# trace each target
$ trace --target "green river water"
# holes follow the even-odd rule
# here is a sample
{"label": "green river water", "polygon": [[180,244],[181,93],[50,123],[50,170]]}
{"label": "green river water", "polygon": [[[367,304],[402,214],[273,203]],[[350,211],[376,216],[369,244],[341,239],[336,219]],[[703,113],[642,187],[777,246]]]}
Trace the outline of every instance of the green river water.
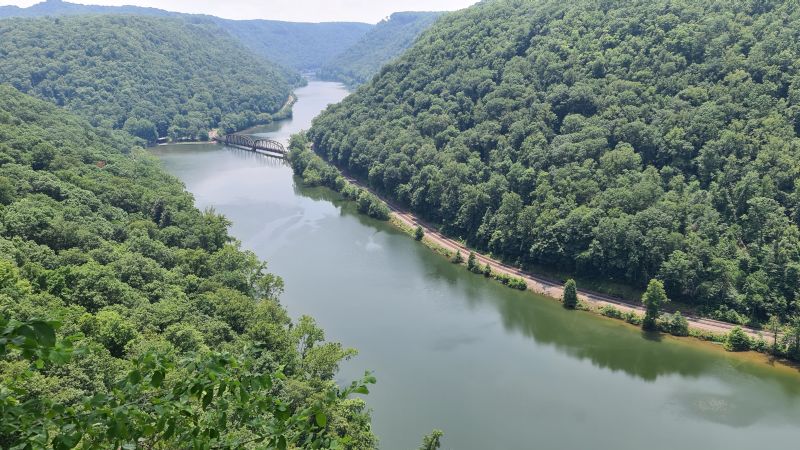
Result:
{"label": "green river water", "polygon": [[[341,366],[340,378],[344,383],[372,369],[379,381],[366,399],[373,410],[373,425],[384,450],[416,449],[423,435],[438,427],[445,432],[443,448],[461,450],[480,449],[788,449],[800,447],[800,371],[769,366],[758,358],[724,353],[710,344],[664,337],[660,342],[646,337],[631,326],[585,313],[566,311],[553,301],[513,290],[456,267],[389,225],[357,215],[353,207],[328,190],[300,187],[283,161],[240,150],[208,144],[162,146],[155,150],[168,170],[183,180],[201,208],[212,206],[232,220],[232,234],[270,264],[270,271],[284,277],[287,289],[281,300],[292,316],[312,315],[325,330],[327,338],[358,349],[359,355]],[[340,84],[313,81],[299,91],[293,119],[252,130],[285,142],[290,134],[309,127],[312,119],[328,104],[340,101],[347,93]]]}

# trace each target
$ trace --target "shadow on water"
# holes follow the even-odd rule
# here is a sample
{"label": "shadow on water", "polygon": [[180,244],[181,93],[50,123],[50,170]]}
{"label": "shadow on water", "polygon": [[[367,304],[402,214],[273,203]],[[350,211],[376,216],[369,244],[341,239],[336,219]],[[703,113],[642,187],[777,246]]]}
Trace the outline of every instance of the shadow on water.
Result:
{"label": "shadow on water", "polygon": [[[595,316],[585,312],[565,310],[556,302],[528,292],[515,291],[477,275],[465,275],[465,270],[436,255],[421,245],[417,245],[416,255],[420,265],[432,279],[446,283],[451,288],[456,288],[469,307],[474,309],[489,304],[498,312],[505,330],[519,333],[541,345],[549,345],[570,356],[591,362],[596,367],[626,374],[652,383],[660,377],[676,375],[694,378],[707,374],[719,366],[721,361],[726,361],[745,374],[770,377],[770,368],[761,364],[744,361],[737,365],[737,356],[725,354],[703,343],[667,338],[662,333],[644,332],[620,322]],[[303,186],[300,180],[295,179],[294,193],[318,201],[330,202],[340,209],[341,215],[354,218],[364,225],[389,233],[404,234],[391,226],[358,213],[353,202],[326,188]],[[791,396],[800,395],[800,377],[796,377],[793,383],[780,383]]]}
{"label": "shadow on water", "polygon": [[[565,310],[557,302],[529,292],[513,292],[491,295],[470,296],[467,300],[493,304],[500,316],[506,330],[517,332],[541,344],[551,345],[566,354],[582,360],[589,360],[596,367],[616,371],[650,382],[656,381],[659,377],[676,375],[695,378],[717,371],[727,371],[733,368],[742,375],[762,377],[778,381],[788,395],[800,396],[800,372],[778,371],[761,362],[754,362],[741,355],[725,353],[712,345],[687,338],[679,339],[662,334],[642,331],[623,322],[600,317],[586,312]],[[500,285],[490,290],[502,289],[511,290]]]}

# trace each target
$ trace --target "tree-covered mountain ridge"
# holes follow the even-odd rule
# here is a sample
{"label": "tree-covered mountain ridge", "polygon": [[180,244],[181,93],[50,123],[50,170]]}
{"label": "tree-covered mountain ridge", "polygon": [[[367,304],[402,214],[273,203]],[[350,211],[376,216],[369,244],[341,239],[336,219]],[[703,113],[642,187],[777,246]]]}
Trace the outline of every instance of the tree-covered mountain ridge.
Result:
{"label": "tree-covered mountain ridge", "polygon": [[11,17],[28,17],[112,14],[129,14],[148,16],[180,18],[191,23],[216,24],[254,53],[273,62],[293,70],[308,71],[318,69],[337,55],[355,44],[375,26],[370,24],[354,22],[336,22],[306,23],[256,19],[250,20],[231,20],[208,15],[179,13],[156,8],[133,6],[114,6],[88,5],[66,2],[59,0],[49,0],[24,8],[13,6],[0,6],[0,18]]}
{"label": "tree-covered mountain ridge", "polygon": [[545,265],[585,276],[609,278],[644,287],[651,278],[662,278],[671,298],[690,304],[712,316],[736,322],[760,322],[772,314],[785,318],[799,313],[800,261],[800,188],[797,183],[800,157],[800,72],[797,33],[800,28],[800,12],[795,2],[769,1],[554,1],[494,0],[443,17],[400,59],[383,68],[375,79],[317,118],[309,134],[318,153],[441,227],[448,234],[520,265]]}
{"label": "tree-covered mountain ridge", "polygon": [[418,36],[435,22],[443,12],[397,12],[380,22],[356,43],[345,51],[331,59],[317,74],[322,78],[340,81],[352,88],[364,83],[380,71],[382,66],[399,56],[412,45]]}
{"label": "tree-covered mountain ridge", "polygon": [[50,18],[6,19],[0,21],[0,82],[8,83],[20,90],[55,103],[88,118],[93,125],[126,130],[150,142],[159,137],[178,139],[207,139],[209,129],[219,127],[228,130],[240,129],[270,119],[270,114],[279,110],[300,78],[254,55],[213,24],[192,24],[180,19],[126,15],[89,15]]}

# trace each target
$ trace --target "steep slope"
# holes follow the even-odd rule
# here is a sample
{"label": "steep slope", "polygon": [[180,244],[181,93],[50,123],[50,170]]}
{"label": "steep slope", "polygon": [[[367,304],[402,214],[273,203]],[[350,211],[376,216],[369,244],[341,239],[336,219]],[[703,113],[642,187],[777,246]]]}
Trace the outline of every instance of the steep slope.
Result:
{"label": "steep slope", "polygon": [[344,52],[331,59],[319,72],[319,77],[340,81],[352,88],[366,82],[376,74],[387,63],[400,55],[411,46],[420,34],[428,28],[441,16],[441,12],[399,12],[393,14],[386,20],[379,23],[355,44]]}
{"label": "steep slope", "polygon": [[763,321],[770,313],[786,317],[799,312],[800,250],[800,139],[800,49],[794,36],[800,31],[800,10],[796,2],[633,0],[614,1],[496,0],[443,17],[399,60],[387,66],[373,81],[319,117],[309,133],[317,152],[433,222],[440,223],[444,231],[515,263],[544,265],[583,275],[615,279],[643,287],[653,276],[663,279],[672,298],[687,302],[714,316],[733,321]]}
{"label": "steep slope", "polygon": [[[133,139],[125,133],[99,129],[53,105],[0,85],[0,310],[3,338],[7,319],[24,320],[35,318],[62,321],[60,337],[83,333],[82,352],[57,367],[46,366],[21,382],[21,376],[32,365],[7,348],[4,340],[0,354],[0,385],[3,402],[0,441],[7,448],[31,430],[15,428],[15,397],[25,402],[24,409],[45,411],[52,402],[71,407],[83,399],[121,389],[118,383],[142,356],[150,353],[173,359],[225,351],[234,354],[258,347],[253,364],[256,371],[270,372],[283,366],[288,379],[273,387],[276,398],[285,399],[293,412],[329,390],[340,359],[352,353],[338,344],[323,342],[322,333],[307,316],[294,327],[278,300],[284,284],[253,253],[242,251],[228,233],[228,221],[212,211],[199,212],[180,181],[169,175],[148,152],[133,148]],[[336,400],[338,406],[327,412],[334,427],[324,433],[354,436],[354,449],[375,447],[362,400]],[[251,438],[249,427],[265,417],[245,421],[222,418],[216,437]],[[52,448],[47,439],[72,434],[72,429],[46,428],[34,447]],[[119,420],[126,421],[125,430],[136,430],[137,422],[124,418],[125,408],[118,403]],[[187,442],[170,442],[167,434],[156,447],[174,448]],[[90,445],[91,430],[85,429],[81,443]],[[214,447],[223,443],[201,435]],[[122,446],[95,444],[94,448],[114,448]],[[82,438],[80,433],[71,445],[54,448],[70,448]],[[171,375],[163,382],[168,387],[175,381]],[[125,434],[116,429],[109,437]],[[102,426],[97,430],[101,436],[107,432]]]}
{"label": "steep slope", "polygon": [[334,57],[353,45],[375,26],[370,24],[337,22],[325,23],[301,23],[267,20],[229,20],[206,15],[182,14],[159,9],[130,6],[107,6],[75,4],[56,0],[49,0],[26,8],[11,6],[0,7],[0,17],[26,17],[59,16],[85,14],[130,14],[152,16],[181,18],[193,23],[214,23],[229,33],[256,54],[290,69],[308,71],[320,68]]}
{"label": "steep slope", "polygon": [[263,20],[238,21],[215,19],[214,21],[254,52],[270,60],[291,68],[302,71],[311,71],[319,68],[343,51],[358,42],[373,26],[369,24],[340,22],[322,23],[298,23]]}
{"label": "steep slope", "polygon": [[284,71],[253,55],[216,26],[209,24],[192,24],[176,19],[123,15],[93,15],[30,19],[7,19],[0,21],[0,82],[12,84],[17,89],[50,101],[89,118],[93,124],[115,129],[124,128],[149,141],[168,135],[174,139],[207,137],[209,128],[220,126],[228,130],[238,129],[266,120],[285,103],[291,88],[299,79],[288,80]]}

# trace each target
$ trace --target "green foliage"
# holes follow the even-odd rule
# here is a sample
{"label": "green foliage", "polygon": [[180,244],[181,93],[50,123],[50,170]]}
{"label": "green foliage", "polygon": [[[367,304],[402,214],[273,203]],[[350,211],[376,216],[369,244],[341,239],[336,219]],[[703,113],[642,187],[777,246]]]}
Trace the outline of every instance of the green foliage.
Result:
{"label": "green foliage", "polygon": [[734,352],[737,352],[750,350],[751,346],[751,339],[741,327],[737,326],[732,328],[726,336],[724,344],[726,350]]}
{"label": "green foliage", "polygon": [[[375,448],[366,405],[358,399],[324,400],[337,389],[333,380],[339,363],[355,352],[328,341],[308,323],[295,328],[278,300],[284,285],[253,253],[242,251],[228,233],[228,221],[211,210],[199,212],[180,181],[165,173],[156,159],[137,147],[128,133],[96,128],[50,104],[25,95],[6,85],[0,85],[0,178],[15,180],[0,211],[0,331],[0,409],[0,444],[3,448],[24,440],[33,448],[68,448],[86,443],[86,448],[128,448],[139,440],[164,442],[154,448],[242,448],[244,440],[258,439],[270,430],[264,444],[283,435],[289,446],[306,447],[306,439],[328,443],[347,435],[354,435],[353,449]],[[313,330],[313,349],[301,353],[297,329]],[[70,344],[78,333],[84,335],[79,351],[71,352]],[[265,375],[273,381],[270,388],[253,384]],[[54,318],[64,324],[57,332],[46,331]],[[52,158],[39,158],[39,149],[52,149]],[[30,370],[27,360],[40,361],[41,370]]]}
{"label": "green foliage", "polygon": [[429,434],[424,437],[421,445],[418,450],[436,450],[440,448],[441,444],[441,439],[444,433],[440,430],[436,429]]}
{"label": "green foliage", "polygon": [[496,0],[443,16],[401,57],[388,65],[370,82],[317,118],[308,134],[317,153],[431,223],[441,224],[443,232],[509,261],[551,267],[562,272],[611,278],[643,289],[652,278],[662,279],[668,296],[710,315],[724,307],[753,322],[765,321],[770,313],[785,319],[800,312],[800,228],[800,196],[796,185],[800,168],[800,66],[787,63],[800,57],[791,32],[800,21],[797,2],[750,2],[673,0],[600,2],[592,0],[562,1]]}
{"label": "green foliage", "polygon": [[782,345],[781,353],[795,360],[800,360],[800,314],[799,316],[795,316],[784,326],[781,347]]}
{"label": "green foliage", "polygon": [[577,288],[576,283],[574,279],[570,279],[566,281],[564,286],[562,298],[562,303],[565,308],[571,309],[575,309],[578,305],[578,301]]}
{"label": "green foliage", "polygon": [[527,284],[523,278],[516,277],[502,273],[495,273],[491,275],[494,277],[494,278],[510,288],[525,291],[523,290],[527,290]]}
{"label": "green foliage", "polygon": [[674,314],[666,315],[662,320],[660,324],[661,330],[676,336],[689,336],[689,324],[687,319],[678,310]]}
{"label": "green foliage", "polygon": [[375,26],[364,23],[340,22],[318,23],[299,23],[264,20],[229,20],[214,18],[212,20],[255,53],[281,65],[302,71],[315,70],[330,62],[336,60],[342,52],[359,42]]}
{"label": "green foliage", "polygon": [[288,378],[282,370],[263,372],[258,363],[262,349],[255,349],[238,356],[222,353],[210,353],[179,360],[148,353],[134,360],[128,373],[115,383],[111,392],[88,396],[69,406],[45,398],[37,402],[21,401],[27,395],[23,380],[34,376],[41,371],[66,364],[72,355],[72,342],[56,342],[56,323],[39,321],[19,322],[6,320],[0,316],[0,356],[11,350],[19,350],[21,358],[38,363],[13,379],[0,381],[0,440],[10,448],[100,449],[145,447],[206,449],[211,448],[238,449],[254,443],[262,443],[270,448],[287,448],[301,445],[305,448],[335,448],[348,441],[328,430],[328,412],[354,393],[366,394],[375,379],[370,375],[342,390],[334,384],[323,387],[318,397],[309,405],[299,405],[274,394],[276,387],[287,382]]}
{"label": "green foliage", "polygon": [[451,260],[452,263],[457,264],[462,264],[464,261],[463,256],[459,248]]}
{"label": "green foliage", "polygon": [[635,312],[633,311],[628,311],[623,314],[623,319],[628,323],[633,325],[640,326],[643,324],[643,317]]}
{"label": "green foliage", "polygon": [[487,278],[492,276],[492,272],[491,267],[488,263],[483,267],[482,272],[482,274]]}
{"label": "green foliage", "polygon": [[214,24],[229,34],[256,54],[276,63],[299,70],[315,70],[358,42],[367,33],[373,29],[373,25],[365,23],[331,22],[325,23],[302,23],[266,20],[232,20],[209,16],[177,13],[149,7],[87,5],[50,0],[24,8],[14,6],[0,6],[0,17],[29,17],[81,15],[94,14],[127,14],[132,15],[180,18],[190,23],[207,25]]}
{"label": "green foliage", "polygon": [[647,289],[642,297],[642,302],[645,307],[645,315],[642,324],[643,329],[652,331],[658,328],[657,323],[659,316],[661,307],[669,301],[665,292],[663,283],[660,280],[652,279],[648,285]]}
{"label": "green foliage", "polygon": [[778,337],[780,332],[782,328],[782,324],[780,320],[777,316],[771,315],[765,327],[765,328],[772,336],[772,342],[770,348],[771,353],[776,354],[779,352]]}
{"label": "green foliage", "polygon": [[624,319],[624,315],[622,311],[615,307],[611,305],[602,305],[599,310],[600,314],[607,317],[621,320]]}
{"label": "green foliage", "polygon": [[421,241],[425,235],[424,231],[421,226],[417,226],[414,233],[414,239],[417,241]]}
{"label": "green foliage", "polygon": [[411,46],[417,38],[437,20],[441,13],[437,12],[398,12],[380,22],[357,42],[342,53],[327,61],[326,65],[317,74],[322,78],[340,81],[352,88],[366,82],[379,72],[384,65],[399,56]]}
{"label": "green foliage", "polygon": [[355,201],[358,212],[379,220],[389,220],[390,211],[387,205],[375,195],[345,180],[336,168],[326,162],[308,148],[308,141],[303,133],[292,136],[290,143],[290,150],[288,158],[295,175],[301,178],[304,184],[308,186],[324,186],[342,194],[346,198]]}
{"label": "green foliage", "polygon": [[130,341],[136,337],[137,332],[133,324],[119,315],[115,310],[103,310],[94,315],[88,313],[81,317],[79,324],[80,330],[86,335],[91,337],[106,348],[112,356],[119,358],[123,357],[125,352],[125,347]]}
{"label": "green foliage", "polygon": [[226,131],[241,129],[264,120],[260,115],[277,112],[289,96],[290,86],[298,81],[289,78],[279,69],[253,55],[212,23],[190,23],[183,20],[136,16],[94,15],[31,19],[11,19],[0,21],[0,55],[0,81],[78,113],[97,126],[125,130],[149,143],[155,142],[159,136],[175,139],[207,139],[209,129],[219,126]]}
{"label": "green foliage", "polygon": [[468,256],[467,263],[467,269],[473,272],[475,271],[478,266],[478,264],[476,260],[476,256],[474,252],[470,252]]}

